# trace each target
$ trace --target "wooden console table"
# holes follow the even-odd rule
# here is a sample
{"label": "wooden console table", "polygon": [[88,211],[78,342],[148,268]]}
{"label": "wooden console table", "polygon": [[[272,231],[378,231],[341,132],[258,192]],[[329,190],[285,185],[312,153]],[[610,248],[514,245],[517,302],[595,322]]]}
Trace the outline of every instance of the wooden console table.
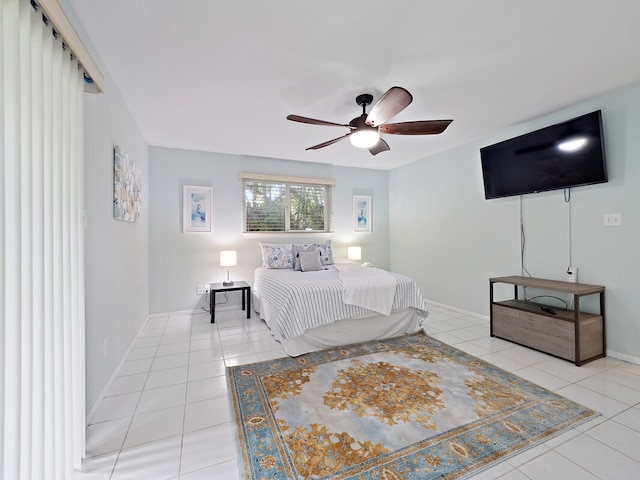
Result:
{"label": "wooden console table", "polygon": [[[605,286],[592,285],[517,276],[490,278],[490,335],[518,343],[573,362],[578,366],[606,355],[605,326]],[[573,297],[573,310],[566,310],[529,301],[518,299],[518,287],[529,287],[548,291],[566,293]],[[580,299],[585,296],[599,294],[599,315],[580,311]],[[497,283],[514,285],[514,298],[506,301],[494,301],[494,286]]]}

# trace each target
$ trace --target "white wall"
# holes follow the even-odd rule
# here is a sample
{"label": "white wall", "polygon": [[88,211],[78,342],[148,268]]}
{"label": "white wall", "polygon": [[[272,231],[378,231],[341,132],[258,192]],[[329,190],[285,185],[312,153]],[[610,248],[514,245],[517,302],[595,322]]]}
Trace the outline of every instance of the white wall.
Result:
{"label": "white wall", "polygon": [[[237,250],[238,266],[231,268],[231,279],[253,282],[253,270],[262,263],[258,242],[285,243],[302,243],[316,239],[331,239],[336,261],[346,261],[347,245],[362,245],[363,259],[384,268],[389,267],[388,190],[388,175],[386,171],[340,167],[310,163],[155,147],[151,147],[149,172],[150,182],[150,215],[151,221],[149,234],[150,256],[150,309],[151,313],[199,310],[204,304],[204,297],[196,295],[196,286],[223,281],[226,277],[226,269],[219,266],[219,251],[229,249]],[[335,232],[331,234],[292,234],[288,235],[262,234],[243,234],[241,181],[237,178],[239,171],[325,178],[334,178],[337,182],[334,192]],[[185,184],[213,187],[212,233],[182,233],[182,188]],[[353,194],[372,195],[372,233],[354,233],[352,219],[352,198]],[[229,295],[231,304],[239,304],[239,293]]]}
{"label": "white wall", "polygon": [[[605,95],[541,118],[509,128],[490,138],[416,162],[389,173],[391,268],[417,279],[426,297],[434,301],[488,316],[488,277],[520,274],[520,197],[484,200],[479,151],[481,147],[598,109],[602,109],[609,177],[609,183],[571,189],[571,204],[565,203],[562,191],[522,196],[522,207],[526,239],[525,264],[532,276],[563,280],[569,262],[579,267],[579,282],[604,285],[606,289],[607,350],[616,357],[640,361],[640,257],[638,246],[640,235],[640,172],[638,167],[640,152],[640,86],[635,86]],[[603,227],[604,213],[622,213],[622,227]],[[586,306],[592,309],[595,302],[591,301]]]}
{"label": "white wall", "polygon": [[[108,77],[103,95],[85,95],[85,204],[87,215],[87,225],[85,233],[86,291],[86,404],[88,413],[127,351],[149,312],[149,270],[148,237],[149,228],[148,147],[122,99]],[[116,145],[121,146],[142,170],[142,221],[136,224],[115,220],[113,216],[113,150]],[[108,351],[102,351],[106,339]]]}
{"label": "white wall", "polygon": [[[105,77],[104,94],[85,94],[85,205],[87,225],[85,232],[85,268],[86,410],[89,414],[149,314],[149,256],[148,252],[149,216],[148,146],[123,99],[68,0],[58,0],[89,52]],[[132,224],[113,219],[113,150],[116,145],[121,146],[142,170],[142,218],[140,223]],[[108,346],[104,352],[105,339]]]}

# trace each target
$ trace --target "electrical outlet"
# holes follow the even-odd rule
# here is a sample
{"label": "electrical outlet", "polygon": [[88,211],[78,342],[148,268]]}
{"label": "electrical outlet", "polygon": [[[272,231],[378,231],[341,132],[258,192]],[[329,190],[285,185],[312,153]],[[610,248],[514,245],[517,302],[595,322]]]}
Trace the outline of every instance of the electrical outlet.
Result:
{"label": "electrical outlet", "polygon": [[607,213],[609,214],[604,214],[604,218],[603,220],[604,226],[621,226],[621,214],[619,213]]}
{"label": "electrical outlet", "polygon": [[109,341],[109,337],[107,337],[103,339],[102,352],[103,358],[105,358],[108,356],[109,352],[110,343]]}
{"label": "electrical outlet", "polygon": [[200,285],[197,285],[196,288],[196,295],[203,295],[204,293],[204,286]]}
{"label": "electrical outlet", "polygon": [[574,283],[577,283],[577,277],[578,271],[577,267],[573,266],[569,266],[566,271],[567,277],[567,281]]}

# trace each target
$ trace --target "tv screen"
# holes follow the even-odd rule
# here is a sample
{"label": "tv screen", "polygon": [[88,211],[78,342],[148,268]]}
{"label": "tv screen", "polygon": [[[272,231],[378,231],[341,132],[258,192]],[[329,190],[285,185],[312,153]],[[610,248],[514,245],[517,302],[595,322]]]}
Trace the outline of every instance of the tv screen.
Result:
{"label": "tv screen", "polygon": [[600,110],[492,145],[480,149],[485,195],[487,199],[547,191],[607,182],[607,174],[601,114]]}

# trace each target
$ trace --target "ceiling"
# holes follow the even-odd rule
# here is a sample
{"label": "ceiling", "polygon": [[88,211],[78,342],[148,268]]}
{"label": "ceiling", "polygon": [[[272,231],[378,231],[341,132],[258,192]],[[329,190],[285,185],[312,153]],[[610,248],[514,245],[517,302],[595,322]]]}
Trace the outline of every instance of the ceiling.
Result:
{"label": "ceiling", "polygon": [[[640,82],[640,3],[636,0],[540,0],[524,2],[510,0],[456,1],[325,0],[318,2],[299,0],[59,0],[79,31],[86,32],[101,61],[101,67],[112,79],[150,145],[383,169],[391,169],[485,137],[508,126],[544,115],[619,87]],[[444,134],[432,136],[385,135],[392,150],[373,156],[345,141],[312,152],[304,149],[347,133],[346,128],[302,124],[285,120],[288,113],[344,124],[362,113],[354,98],[361,93],[372,93],[375,100],[394,84],[411,91],[415,100],[391,121],[454,119]]]}

